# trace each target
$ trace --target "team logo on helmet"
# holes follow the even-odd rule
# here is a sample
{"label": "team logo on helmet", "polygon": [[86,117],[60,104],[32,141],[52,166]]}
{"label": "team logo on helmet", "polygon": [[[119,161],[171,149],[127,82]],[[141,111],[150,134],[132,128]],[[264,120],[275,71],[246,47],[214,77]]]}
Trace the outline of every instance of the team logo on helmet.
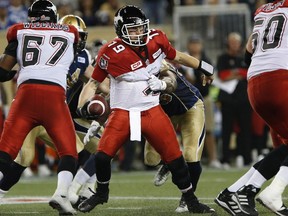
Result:
{"label": "team logo on helmet", "polygon": [[114,17],[114,24],[117,25],[119,21],[122,22],[123,22],[123,17],[121,16],[120,15],[118,12],[117,16]]}

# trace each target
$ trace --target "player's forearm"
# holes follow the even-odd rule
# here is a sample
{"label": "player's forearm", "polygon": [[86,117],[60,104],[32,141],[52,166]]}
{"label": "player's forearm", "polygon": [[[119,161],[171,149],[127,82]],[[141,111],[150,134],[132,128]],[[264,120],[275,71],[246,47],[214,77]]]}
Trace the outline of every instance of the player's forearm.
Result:
{"label": "player's forearm", "polygon": [[214,73],[214,69],[212,65],[204,61],[199,60],[196,58],[185,53],[178,51],[176,51],[176,56],[174,60],[175,61],[180,64],[184,65],[191,68],[200,70],[206,76],[212,76]]}
{"label": "player's forearm", "polygon": [[94,95],[99,84],[96,80],[90,79],[89,80],[85,86],[83,88],[80,94],[78,103],[78,107],[82,107],[85,103],[87,101],[94,96]]}
{"label": "player's forearm", "polygon": [[161,72],[161,74],[160,79],[166,83],[166,87],[164,91],[163,89],[163,92],[170,93],[171,93],[176,90],[177,86],[177,78],[175,72],[171,71],[170,70],[168,66],[166,70]]}
{"label": "player's forearm", "polygon": [[189,67],[196,69],[199,67],[200,61],[194,57],[182,52],[178,51],[176,51],[176,55],[174,61],[176,61],[178,63],[186,66]]}
{"label": "player's forearm", "polygon": [[15,57],[9,55],[3,54],[0,57],[0,67],[7,71],[9,71],[14,67],[17,62]]}

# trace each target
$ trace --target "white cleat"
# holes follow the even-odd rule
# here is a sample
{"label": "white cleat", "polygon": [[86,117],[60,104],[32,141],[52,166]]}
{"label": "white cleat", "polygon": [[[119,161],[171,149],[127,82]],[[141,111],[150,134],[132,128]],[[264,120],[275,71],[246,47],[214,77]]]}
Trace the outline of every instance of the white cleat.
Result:
{"label": "white cleat", "polygon": [[283,216],[288,216],[288,211],[287,207],[283,204],[282,197],[278,195],[275,195],[275,193],[273,193],[273,188],[272,190],[269,186],[266,188],[261,192],[256,200],[265,207],[273,212],[278,215]]}
{"label": "white cleat", "polygon": [[58,194],[54,194],[49,202],[49,205],[54,209],[58,210],[60,216],[61,215],[75,215],[77,214],[76,210],[74,210],[71,204],[66,196],[63,196]]}
{"label": "white cleat", "polygon": [[79,199],[79,197],[78,193],[80,190],[82,186],[83,185],[81,185],[77,182],[76,181],[72,181],[72,182],[68,190],[68,196],[70,203],[71,201],[72,206],[76,204]]}
{"label": "white cleat", "polygon": [[156,186],[160,186],[164,184],[167,180],[170,173],[169,169],[168,169],[167,165],[161,165],[156,174],[155,173],[154,181],[154,185]]}
{"label": "white cleat", "polygon": [[188,208],[185,201],[183,201],[185,200],[181,198],[180,203],[179,201],[179,206],[177,207],[175,211],[176,213],[180,213],[189,212]]}
{"label": "white cleat", "polygon": [[214,160],[210,162],[208,166],[210,167],[208,168],[218,169],[222,169],[223,168],[221,162],[218,160]]}
{"label": "white cleat", "polygon": [[38,168],[38,176],[41,177],[47,177],[52,175],[52,173],[50,169],[49,169],[47,165],[39,165]]}
{"label": "white cleat", "polygon": [[69,200],[73,207],[78,201],[79,199],[79,196],[77,194],[73,193],[69,193]]}
{"label": "white cleat", "polygon": [[25,178],[30,178],[34,176],[34,174],[31,168],[29,167],[27,167],[22,174],[22,177]]}

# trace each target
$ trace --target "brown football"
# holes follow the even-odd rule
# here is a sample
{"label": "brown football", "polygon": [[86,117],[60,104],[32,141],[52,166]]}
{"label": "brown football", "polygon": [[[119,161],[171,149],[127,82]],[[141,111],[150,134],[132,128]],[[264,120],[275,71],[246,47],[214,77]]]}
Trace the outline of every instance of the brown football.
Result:
{"label": "brown football", "polygon": [[96,94],[92,97],[92,98],[90,102],[87,107],[87,110],[90,115],[94,115],[101,116],[108,114],[110,111],[109,105],[104,97],[100,95]]}

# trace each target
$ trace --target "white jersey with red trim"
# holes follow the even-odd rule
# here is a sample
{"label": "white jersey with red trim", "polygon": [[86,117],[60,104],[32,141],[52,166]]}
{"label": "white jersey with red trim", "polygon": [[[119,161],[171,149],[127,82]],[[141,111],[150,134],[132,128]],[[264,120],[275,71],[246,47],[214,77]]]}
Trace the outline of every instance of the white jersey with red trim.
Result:
{"label": "white jersey with red trim", "polygon": [[70,66],[74,58],[73,44],[78,42],[78,31],[74,26],[62,25],[54,23],[26,23],[22,24],[17,24],[13,26],[8,30],[7,37],[8,42],[18,40],[17,53],[17,61],[20,67],[19,76],[16,83],[19,85],[25,81],[31,79],[43,80],[52,82],[60,85],[66,90],[66,77]]}
{"label": "white jersey with red trim", "polygon": [[255,21],[253,30],[252,39],[253,55],[251,64],[248,70],[248,80],[252,77],[265,72],[274,71],[279,69],[283,69],[288,70],[288,39],[288,0],[281,1],[276,1],[273,3],[266,4],[259,8],[256,12],[254,20]]}
{"label": "white jersey with red trim", "polygon": [[111,108],[118,108],[126,110],[141,110],[139,111],[147,110],[159,104],[159,92],[154,92],[150,90],[147,81],[152,75],[158,76],[163,58],[174,59],[176,55],[176,50],[171,45],[166,36],[162,31],[156,30],[151,30],[149,36],[150,39],[148,45],[141,47],[132,47],[124,43],[121,39],[117,38],[104,45],[99,52],[96,65],[93,73],[92,78],[100,82],[104,80],[106,76],[110,76],[111,83],[110,88],[110,104]]}

